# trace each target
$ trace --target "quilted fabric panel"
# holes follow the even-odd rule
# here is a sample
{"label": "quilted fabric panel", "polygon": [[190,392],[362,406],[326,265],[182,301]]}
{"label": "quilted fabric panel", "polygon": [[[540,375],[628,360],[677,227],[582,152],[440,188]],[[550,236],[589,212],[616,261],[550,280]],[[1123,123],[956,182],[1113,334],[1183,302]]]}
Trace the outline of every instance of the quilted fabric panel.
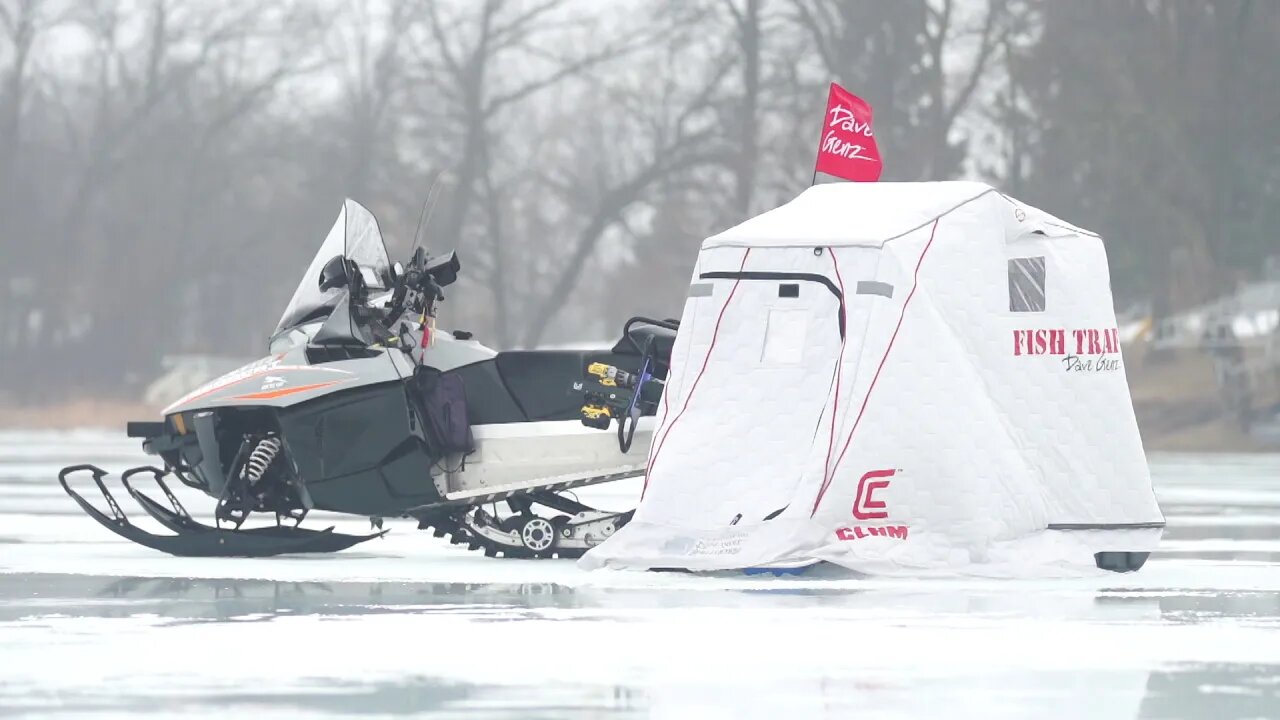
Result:
{"label": "quilted fabric panel", "polygon": [[948,181],[928,183],[828,183],[810,187],[790,202],[775,209],[747,220],[707,240],[703,248],[727,246],[746,247],[808,247],[819,245],[838,247],[856,245],[879,248],[887,240],[913,231],[977,198],[988,195],[997,199],[1002,197],[995,189],[984,183],[964,181]]}
{"label": "quilted fabric panel", "polygon": [[[795,449],[812,445],[831,383],[840,343],[839,300],[823,281],[803,278],[809,274],[827,280],[827,276],[813,271],[832,267],[825,255],[786,253],[761,249],[735,268],[732,261],[703,263],[703,274],[722,272],[767,274],[759,277],[701,279],[716,284],[711,298],[690,298],[685,315],[695,322],[689,333],[689,352],[678,367],[680,393],[672,395],[662,425],[655,435],[645,500],[635,519],[660,517],[664,523],[692,527],[715,527],[758,520],[785,506],[802,470]],[[769,320],[795,322],[797,315],[804,328],[775,328],[773,332],[804,336],[805,343],[780,360],[779,351],[765,352],[770,340]],[[779,293],[782,284],[799,286],[794,298]]]}
{"label": "quilted fabric panel", "polygon": [[[954,300],[930,292],[938,276],[933,270],[935,243],[921,262],[930,233],[896,246],[882,261],[881,277],[895,277],[907,291],[901,301],[884,307],[867,327],[866,343],[876,351],[862,354],[862,372],[852,394],[854,402],[842,415],[839,434],[848,447],[830,474],[829,486],[816,512],[804,505],[825,533],[822,543],[835,545],[825,555],[859,563],[892,554],[898,563],[952,563],[960,555],[966,562],[998,538],[1016,537],[1044,527],[1048,517],[1046,496],[1008,434],[980,368],[966,359],[945,308]],[[958,226],[972,242],[978,229]],[[935,557],[933,547],[945,548],[946,557]],[[799,495],[812,497],[813,482]],[[933,242],[945,242],[946,227]]]}

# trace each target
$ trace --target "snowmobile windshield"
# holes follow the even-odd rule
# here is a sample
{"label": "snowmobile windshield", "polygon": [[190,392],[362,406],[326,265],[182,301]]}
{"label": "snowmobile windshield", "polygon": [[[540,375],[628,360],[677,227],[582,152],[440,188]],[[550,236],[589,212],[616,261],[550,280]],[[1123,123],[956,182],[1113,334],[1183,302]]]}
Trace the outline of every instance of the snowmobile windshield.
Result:
{"label": "snowmobile windshield", "polygon": [[338,217],[309,266],[272,335],[273,347],[296,335],[298,340],[305,340],[308,334],[302,326],[317,328],[334,310],[341,303],[349,298],[350,278],[343,287],[320,288],[320,280],[323,269],[334,256],[342,255],[355,263],[371,295],[387,290],[391,283],[390,261],[377,222],[371,212],[355,201],[346,199]]}

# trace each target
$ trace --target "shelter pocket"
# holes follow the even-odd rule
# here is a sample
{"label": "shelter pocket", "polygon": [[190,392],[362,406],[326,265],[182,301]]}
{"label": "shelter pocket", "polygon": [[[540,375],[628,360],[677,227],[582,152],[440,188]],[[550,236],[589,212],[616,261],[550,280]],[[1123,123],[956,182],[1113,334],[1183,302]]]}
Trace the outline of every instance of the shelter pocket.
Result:
{"label": "shelter pocket", "polygon": [[761,361],[764,365],[795,365],[803,362],[807,333],[811,312],[806,309],[770,309],[765,330]]}

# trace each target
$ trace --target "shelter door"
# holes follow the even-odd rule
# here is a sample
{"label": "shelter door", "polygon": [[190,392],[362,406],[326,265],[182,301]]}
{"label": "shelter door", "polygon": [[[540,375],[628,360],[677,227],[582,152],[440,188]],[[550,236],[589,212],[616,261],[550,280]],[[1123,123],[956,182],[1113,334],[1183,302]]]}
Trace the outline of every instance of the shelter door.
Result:
{"label": "shelter door", "polygon": [[738,270],[709,270],[699,274],[679,332],[690,333],[682,356],[674,358],[680,378],[669,387],[667,417],[656,435],[651,460],[647,506],[661,506],[662,521],[698,527],[761,522],[786,506],[818,436],[826,444],[824,413],[833,384],[847,319],[844,294],[829,257],[791,248],[754,251]]}

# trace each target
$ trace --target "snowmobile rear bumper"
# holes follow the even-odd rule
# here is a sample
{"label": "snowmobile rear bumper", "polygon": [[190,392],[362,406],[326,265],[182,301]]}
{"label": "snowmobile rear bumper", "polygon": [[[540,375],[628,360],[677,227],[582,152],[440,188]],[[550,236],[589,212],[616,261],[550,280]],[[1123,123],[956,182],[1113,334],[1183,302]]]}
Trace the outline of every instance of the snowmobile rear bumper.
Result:
{"label": "snowmobile rear bumper", "polygon": [[[102,480],[109,474],[95,465],[84,464],[67,467],[59,472],[59,481],[64,489],[90,517],[119,536],[144,546],[172,555],[186,557],[264,557],[284,554],[336,552],[368,540],[382,536],[386,531],[362,536],[334,533],[332,527],[320,531],[280,525],[247,529],[226,529],[204,525],[192,519],[163,481],[166,471],[148,466],[134,468],[122,474],[122,482],[129,493],[149,515],[176,535],[157,535],[137,527],[130,522]],[[68,477],[77,472],[89,472],[108,505],[110,516],[97,509],[69,486]],[[133,487],[129,478],[142,473],[149,473],[167,498],[172,508],[167,508]]]}

